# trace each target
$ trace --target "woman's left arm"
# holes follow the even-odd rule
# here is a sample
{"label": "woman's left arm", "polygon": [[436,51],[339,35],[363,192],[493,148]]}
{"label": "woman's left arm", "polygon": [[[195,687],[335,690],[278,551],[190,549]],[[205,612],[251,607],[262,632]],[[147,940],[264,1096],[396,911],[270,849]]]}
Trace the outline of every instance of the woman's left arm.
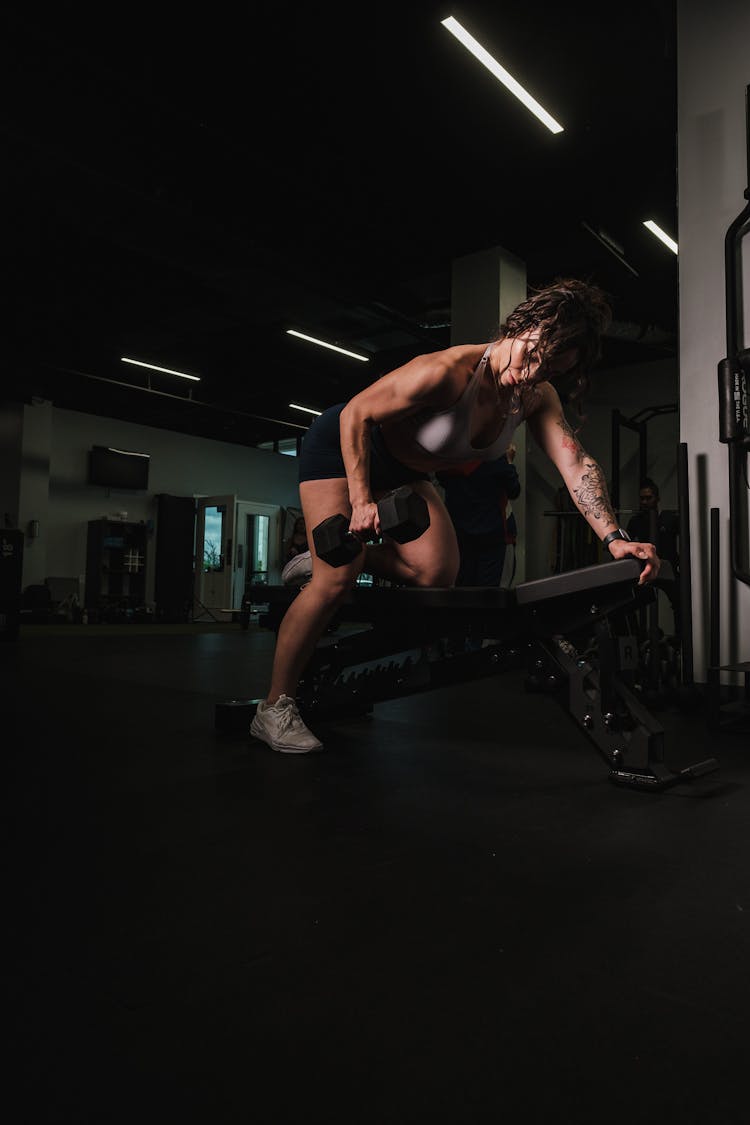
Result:
{"label": "woman's left arm", "polygon": [[[539,386],[540,403],[528,417],[528,425],[534,438],[558,469],[573,501],[596,535],[603,542],[609,534],[620,530],[609,496],[604,474],[600,466],[583,448],[566,419],[558,394],[549,382]],[[616,560],[631,555],[646,562],[638,584],[654,580],[658,574],[660,562],[653,544],[634,542],[615,537],[607,544],[610,555]]]}

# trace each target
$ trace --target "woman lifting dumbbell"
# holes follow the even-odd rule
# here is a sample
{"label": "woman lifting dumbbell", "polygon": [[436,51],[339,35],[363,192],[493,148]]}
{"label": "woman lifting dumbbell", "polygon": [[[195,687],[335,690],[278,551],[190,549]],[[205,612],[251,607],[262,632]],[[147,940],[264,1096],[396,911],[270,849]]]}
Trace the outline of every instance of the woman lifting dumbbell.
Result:
{"label": "woman lifting dumbbell", "polygon": [[[576,378],[580,394],[587,385],[587,374],[599,355],[601,335],[612,315],[601,289],[575,279],[564,279],[534,292],[509,315],[497,338],[488,344],[461,345],[419,356],[383,376],[344,404],[334,405],[317,418],[305,437],[299,462],[300,498],[307,528],[312,528],[312,577],[289,606],[278,632],[270,686],[265,700],[259,702],[250,733],[281,752],[302,753],[323,748],[317,737],[305,726],[295,702],[298,681],[335,612],[362,571],[402,584],[446,587],[454,584],[460,562],[454,527],[429,474],[468,461],[490,461],[503,455],[520,423],[527,423],[535,440],[557,467],[576,506],[615,560],[631,554],[644,561],[640,582],[654,580],[660,563],[652,544],[630,542],[614,516],[602,469],[584,450],[566,418],[552,380],[563,375]],[[383,527],[384,502],[402,486],[426,506],[426,516],[414,515],[417,527],[396,538]],[[338,519],[335,542],[314,533],[337,516],[348,520],[348,531]],[[342,541],[348,541],[350,549],[338,550]]]}

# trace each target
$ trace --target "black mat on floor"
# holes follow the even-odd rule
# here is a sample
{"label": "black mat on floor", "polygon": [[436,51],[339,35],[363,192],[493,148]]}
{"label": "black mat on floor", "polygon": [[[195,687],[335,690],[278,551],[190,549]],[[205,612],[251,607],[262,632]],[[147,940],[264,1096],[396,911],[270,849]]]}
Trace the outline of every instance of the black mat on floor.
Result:
{"label": "black mat on floor", "polygon": [[27,635],[1,653],[6,694],[2,730],[8,783],[13,945],[5,961],[13,1027],[12,1080],[28,1122],[293,1122],[303,1119],[401,1125],[425,1122],[745,1122],[750,946],[750,749],[741,738],[710,736],[700,714],[662,713],[671,765],[715,754],[722,764],[719,775],[652,795],[611,786],[605,763],[551,697],[527,695],[519,672],[378,705],[373,717],[325,725],[326,753],[294,758],[213,729],[217,700],[264,694],[274,637],[253,629],[204,634],[121,634]]}

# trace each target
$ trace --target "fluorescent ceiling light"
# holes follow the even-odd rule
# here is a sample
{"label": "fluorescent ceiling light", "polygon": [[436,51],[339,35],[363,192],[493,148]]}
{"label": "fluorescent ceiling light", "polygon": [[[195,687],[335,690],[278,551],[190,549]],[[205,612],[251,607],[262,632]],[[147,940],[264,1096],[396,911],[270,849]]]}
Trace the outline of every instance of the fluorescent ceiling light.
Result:
{"label": "fluorescent ceiling light", "polygon": [[486,51],[484,47],[467,32],[458,21],[451,17],[441,21],[442,25],[473,55],[553,133],[563,132],[563,127]]}
{"label": "fluorescent ceiling light", "polygon": [[352,352],[321,340],[288,328],[287,333],[293,336],[340,353],[355,359],[365,362],[369,362],[369,357]]}
{"label": "fluorescent ceiling light", "polygon": [[112,447],[107,447],[107,451],[129,456],[134,456],[149,459],[151,454],[146,454],[132,451],[124,450]]}
{"label": "fluorescent ceiling light", "polygon": [[121,357],[121,361],[160,372],[174,375],[186,379],[194,381],[200,381],[200,377],[161,367],[148,363],[125,357]]}
{"label": "fluorescent ceiling light", "polygon": [[644,221],[643,225],[648,229],[661,241],[676,254],[678,254],[678,244],[669,236],[652,220]]}
{"label": "fluorescent ceiling light", "polygon": [[289,403],[288,406],[303,412],[318,416],[322,414],[322,411],[317,410],[303,406],[293,403]]}

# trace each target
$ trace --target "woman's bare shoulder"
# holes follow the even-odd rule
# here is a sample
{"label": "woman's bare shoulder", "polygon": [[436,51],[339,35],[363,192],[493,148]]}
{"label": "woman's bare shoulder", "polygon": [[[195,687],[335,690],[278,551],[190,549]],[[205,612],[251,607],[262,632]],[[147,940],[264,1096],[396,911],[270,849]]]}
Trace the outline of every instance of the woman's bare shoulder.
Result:
{"label": "woman's bare shoulder", "polygon": [[482,357],[487,346],[486,342],[485,344],[462,344],[449,346],[440,353],[448,364],[462,364],[469,363],[474,367]]}
{"label": "woman's bare shoulder", "polygon": [[460,396],[484,350],[482,345],[459,345],[415,356],[401,367],[385,374],[353,398],[345,409],[341,419],[364,412],[366,416],[378,422],[382,422],[401,413],[410,412],[423,405],[439,410],[448,407]]}
{"label": "woman's bare shoulder", "polygon": [[417,358],[424,367],[428,368],[434,373],[438,373],[444,376],[458,375],[460,377],[465,377],[473,372],[481,358],[487,345],[459,344],[431,353],[426,353]]}

